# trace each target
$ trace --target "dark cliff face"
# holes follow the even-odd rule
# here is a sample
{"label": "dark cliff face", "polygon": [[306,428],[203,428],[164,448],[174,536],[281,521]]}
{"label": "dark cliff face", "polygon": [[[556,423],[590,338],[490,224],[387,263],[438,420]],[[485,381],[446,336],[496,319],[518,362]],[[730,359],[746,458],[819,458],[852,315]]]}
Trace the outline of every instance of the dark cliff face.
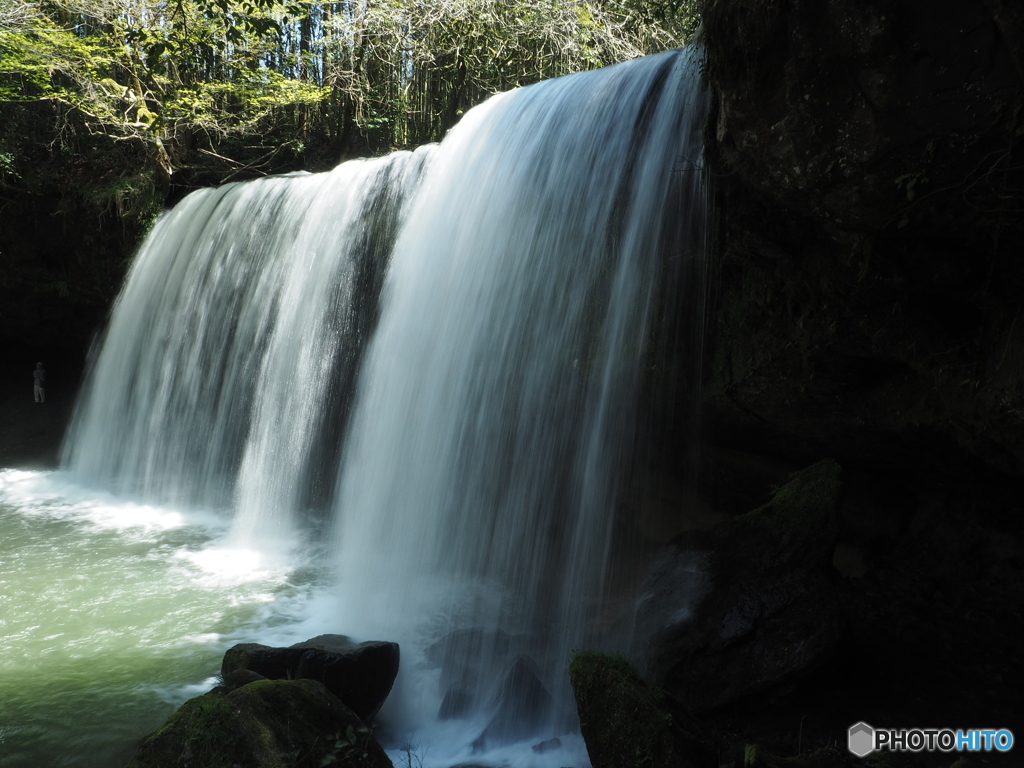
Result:
{"label": "dark cliff face", "polygon": [[[1017,0],[708,0],[703,31],[715,107],[707,128],[716,199],[709,324],[702,400],[700,502],[733,514],[763,502],[769,486],[810,461],[831,457],[842,465],[845,491],[839,544],[832,559],[846,630],[845,645],[835,660],[808,678],[791,705],[775,708],[779,727],[811,711],[802,734],[846,727],[858,718],[955,721],[987,718],[1020,724],[1013,691],[1024,679],[1024,659],[1015,639],[1024,629],[1018,607],[1024,599],[1024,502],[1019,491],[1024,473],[1024,142],[1024,6]],[[763,707],[750,717],[766,722]]]}
{"label": "dark cliff face", "polygon": [[707,11],[708,74],[718,99],[713,131],[719,210],[718,253],[720,272],[705,413],[719,442],[781,446],[794,453],[828,454],[854,463],[943,465],[952,473],[970,464],[1018,477],[1024,474],[1024,321],[1018,317],[1024,288],[1024,160],[1019,47],[1024,40],[1024,20],[996,3],[768,0],[746,3],[717,0]]}
{"label": "dark cliff face", "polygon": [[77,368],[93,333],[100,326],[122,281],[132,249],[161,207],[168,188],[168,177],[159,156],[159,144],[129,135],[111,135],[95,128],[82,113],[54,99],[29,102],[6,102],[0,106],[0,153],[8,161],[0,170],[0,338],[3,362],[14,368],[32,367],[37,358],[77,380]]}

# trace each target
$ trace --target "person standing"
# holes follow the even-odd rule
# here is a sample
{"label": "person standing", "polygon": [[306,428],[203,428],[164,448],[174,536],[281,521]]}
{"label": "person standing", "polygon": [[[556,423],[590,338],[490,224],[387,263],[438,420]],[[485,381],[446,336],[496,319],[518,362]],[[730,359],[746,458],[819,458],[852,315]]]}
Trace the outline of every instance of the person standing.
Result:
{"label": "person standing", "polygon": [[33,372],[34,382],[34,394],[36,403],[41,403],[45,402],[45,394],[46,376],[42,362],[38,362]]}

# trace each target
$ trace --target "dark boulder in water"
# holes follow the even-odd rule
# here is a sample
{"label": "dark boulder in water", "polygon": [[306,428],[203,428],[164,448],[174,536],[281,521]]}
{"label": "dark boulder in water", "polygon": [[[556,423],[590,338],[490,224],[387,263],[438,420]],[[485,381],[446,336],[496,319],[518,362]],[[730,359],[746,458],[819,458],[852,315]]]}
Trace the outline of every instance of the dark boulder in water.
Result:
{"label": "dark boulder in water", "polygon": [[373,717],[379,710],[390,692],[399,669],[399,647],[397,643],[376,641],[366,642],[341,650],[320,646],[314,640],[300,645],[304,648],[296,672],[297,678],[318,680],[334,693],[364,721]]}
{"label": "dark boulder in water", "polygon": [[267,677],[259,673],[249,669],[235,669],[222,676],[222,687],[228,691],[237,689],[256,681],[266,679]]}
{"label": "dark boulder in water", "polygon": [[463,717],[470,713],[473,701],[473,697],[472,693],[462,688],[454,686],[447,690],[438,711],[438,719],[445,720]]}
{"label": "dark boulder in water", "polygon": [[671,693],[693,712],[711,710],[795,678],[821,663],[835,650],[842,636],[842,623],[837,595],[827,572],[839,533],[840,468],[834,461],[824,460],[794,475],[765,506],[712,528],[682,533],[671,542],[645,583],[638,609],[633,653],[649,682]]}
{"label": "dark boulder in water", "polygon": [[557,736],[539,743],[532,746],[532,751],[536,753],[541,754],[558,749],[562,748],[562,742]]}
{"label": "dark boulder in water", "polygon": [[369,730],[352,711],[322,685],[314,680],[259,680],[229,692],[220,688],[188,701],[155,733],[146,739],[128,768],[286,768],[320,768],[325,765],[340,768],[391,768],[392,764]]}
{"label": "dark boulder in water", "polygon": [[481,675],[494,668],[501,669],[507,666],[513,654],[513,648],[537,648],[535,639],[519,635],[511,635],[500,629],[488,629],[474,627],[454,630],[433,643],[425,649],[425,659],[429,667],[441,669],[440,683],[444,691],[455,687],[470,691],[478,687]]}
{"label": "dark boulder in water", "polygon": [[254,643],[237,644],[226,652],[222,662],[221,677],[226,681],[231,674],[242,671],[250,671],[255,672],[269,679],[287,679],[297,666],[301,652],[290,648],[277,648]]}
{"label": "dark boulder in water", "polygon": [[319,681],[362,720],[367,721],[377,713],[390,692],[398,671],[400,658],[399,647],[396,643],[376,641],[354,644],[348,637],[341,635],[322,635],[286,648],[277,648],[256,644],[239,644],[228,650],[222,663],[222,676],[227,682],[230,676],[241,670],[249,670],[270,679],[307,679]]}
{"label": "dark boulder in water", "polygon": [[504,678],[494,702],[494,713],[482,733],[473,743],[474,749],[482,749],[488,746],[513,742],[535,733],[544,725],[552,708],[553,698],[541,681],[534,663],[527,656],[521,655],[515,658]]}
{"label": "dark boulder in water", "polygon": [[538,637],[522,634],[510,634],[500,629],[485,629],[481,627],[456,629],[442,637],[425,649],[425,658],[428,668],[440,668],[439,689],[445,693],[438,712],[439,719],[449,719],[463,717],[480,705],[487,705],[492,692],[483,681],[491,678],[492,671],[509,669],[514,663],[519,651],[530,654],[543,651],[543,641]]}

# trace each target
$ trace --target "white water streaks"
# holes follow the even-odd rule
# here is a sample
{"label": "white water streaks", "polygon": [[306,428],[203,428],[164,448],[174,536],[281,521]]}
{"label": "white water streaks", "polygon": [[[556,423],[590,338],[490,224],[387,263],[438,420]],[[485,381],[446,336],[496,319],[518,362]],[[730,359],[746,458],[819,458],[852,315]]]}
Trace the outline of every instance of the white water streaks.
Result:
{"label": "white water streaks", "polygon": [[[333,598],[304,624],[365,639],[396,640],[402,644],[402,670],[382,716],[382,736],[393,751],[410,739],[446,759],[459,755],[524,766],[568,758],[578,740],[537,758],[530,744],[574,729],[566,671],[572,647],[627,648],[628,616],[608,609],[606,584],[620,491],[637,443],[636,412],[647,372],[656,367],[652,349],[663,296],[685,296],[668,263],[702,262],[705,212],[701,163],[705,100],[695,54],[685,49],[538,84],[495,97],[469,112],[438,147],[343,164],[329,174],[280,177],[193,193],[158,222],[135,261],[88,379],[62,458],[73,480],[162,508],[204,509],[232,520],[234,556],[224,558],[207,548],[207,571],[248,567],[246,556],[270,557],[267,567],[286,567],[301,542],[320,551],[334,581]],[[526,763],[506,755],[527,743]]]}
{"label": "white water streaks", "polygon": [[[704,96],[688,56],[671,53],[539,84],[493,98],[468,114],[440,145],[395,246],[382,299],[381,318],[363,364],[337,495],[338,589],[343,622],[404,642],[408,656],[456,630],[476,633],[471,640],[432,651],[442,687],[416,707],[428,723],[447,696],[449,713],[497,713],[477,746],[489,747],[549,728],[558,731],[573,708],[566,673],[571,648],[622,643],[592,623],[601,605],[619,481],[629,459],[634,411],[644,365],[653,297],[671,228],[704,229],[704,206],[694,205],[681,222],[666,205],[673,184],[691,185],[690,199],[700,203],[700,173],[674,174],[681,156],[699,165]],[[525,694],[535,712],[503,719],[500,701],[505,678],[522,656],[547,693]]]}
{"label": "white water streaks", "polygon": [[79,482],[155,503],[233,509],[241,543],[276,546],[291,536],[296,515],[333,485],[334,467],[325,482],[318,464],[334,456],[323,437],[335,437],[347,406],[346,382],[353,376],[360,340],[376,304],[375,290],[406,190],[413,185],[428,151],[400,153],[379,160],[347,162],[328,174],[280,177],[195,192],[159,220],[138,255],[116,306],[63,450],[62,463]]}

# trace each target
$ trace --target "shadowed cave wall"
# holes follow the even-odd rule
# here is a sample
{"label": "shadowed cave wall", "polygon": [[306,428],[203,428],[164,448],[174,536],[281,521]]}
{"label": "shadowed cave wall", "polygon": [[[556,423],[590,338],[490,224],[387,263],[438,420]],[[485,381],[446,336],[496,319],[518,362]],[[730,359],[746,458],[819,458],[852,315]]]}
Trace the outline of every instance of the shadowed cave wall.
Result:
{"label": "shadowed cave wall", "polygon": [[1015,693],[1023,681],[1020,645],[1024,596],[1021,479],[1024,474],[1024,320],[1020,316],[1024,271],[1024,154],[1021,150],[1024,14],[1019,2],[889,2],[774,0],[713,0],[705,9],[703,33],[714,106],[707,128],[715,205],[707,335],[702,388],[696,495],[689,497],[666,477],[685,474],[668,458],[646,504],[661,537],[754,509],[793,472],[827,456],[843,466],[842,524],[830,574],[839,592],[845,628],[844,641],[834,659],[805,678],[722,714],[722,722],[757,731],[782,754],[795,753],[797,739],[822,744],[858,719],[898,722],[1003,722],[1021,728]]}

